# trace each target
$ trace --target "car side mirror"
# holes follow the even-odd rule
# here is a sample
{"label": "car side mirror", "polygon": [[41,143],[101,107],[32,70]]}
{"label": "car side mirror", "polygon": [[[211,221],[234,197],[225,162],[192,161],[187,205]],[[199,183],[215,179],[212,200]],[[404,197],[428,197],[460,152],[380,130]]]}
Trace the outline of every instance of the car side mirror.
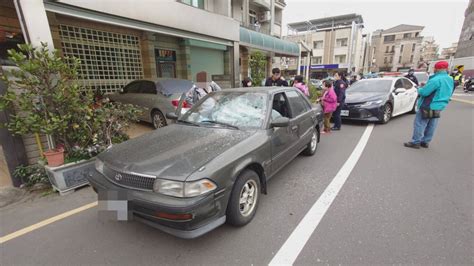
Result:
{"label": "car side mirror", "polygon": [[172,120],[176,120],[178,119],[178,115],[177,114],[173,112],[168,112],[170,113],[166,113],[166,118]]}
{"label": "car side mirror", "polygon": [[405,93],[407,90],[404,88],[399,88],[395,89],[394,93],[397,95],[401,93]]}
{"label": "car side mirror", "polygon": [[271,122],[271,126],[272,128],[283,127],[288,127],[290,120],[289,118],[285,117],[279,117],[277,118]]}

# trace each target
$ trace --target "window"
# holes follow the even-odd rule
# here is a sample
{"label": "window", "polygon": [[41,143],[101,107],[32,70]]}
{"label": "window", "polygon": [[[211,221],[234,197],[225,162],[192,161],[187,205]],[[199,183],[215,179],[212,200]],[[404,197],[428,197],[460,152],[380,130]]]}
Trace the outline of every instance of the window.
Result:
{"label": "window", "polygon": [[392,63],[393,63],[393,56],[390,56],[390,58],[389,62]]}
{"label": "window", "polygon": [[404,45],[401,45],[400,52],[403,52]]}
{"label": "window", "polygon": [[290,118],[290,115],[288,103],[286,96],[282,93],[278,93],[277,95],[276,93],[273,99],[272,112],[271,116],[273,120],[279,117],[285,117]]}
{"label": "window", "polygon": [[399,62],[400,64],[402,60],[402,56],[399,56],[398,64]]}
{"label": "window", "polygon": [[81,64],[78,70],[79,74],[79,82],[82,86],[87,87],[93,90],[98,89],[105,93],[118,91],[131,81],[143,78],[143,68],[141,58],[140,40],[138,36],[79,27],[66,25],[59,25],[59,33],[61,41],[61,47],[64,56],[73,56],[81,60]]}
{"label": "window", "polygon": [[416,47],[416,46],[415,42],[412,46],[412,52],[414,52]]}
{"label": "window", "polygon": [[0,65],[14,65],[14,63],[8,59],[8,55],[7,51],[10,49],[20,50],[19,49],[17,45],[20,44],[24,44],[25,42],[23,35],[21,32],[6,31],[2,30],[0,30]]}
{"label": "window", "polygon": [[192,6],[197,8],[204,9],[204,0],[181,0],[182,3]]}
{"label": "window", "polygon": [[257,20],[257,15],[256,11],[250,10],[249,11],[249,21],[250,25],[255,25],[257,23],[258,19]]}
{"label": "window", "polygon": [[320,56],[316,57],[313,57],[311,61],[313,62],[311,63],[318,64],[322,64],[322,57]]}
{"label": "window", "polygon": [[419,36],[419,32],[416,32],[415,35],[415,37],[418,37]]}
{"label": "window", "polygon": [[414,56],[412,54],[410,58],[410,63],[413,63]]}
{"label": "window", "polygon": [[140,91],[141,93],[150,94],[157,94],[157,90],[155,84],[153,82],[149,81],[144,81],[139,83],[141,83]]}
{"label": "window", "polygon": [[314,41],[313,44],[313,48],[316,49],[323,49],[323,41]]}
{"label": "window", "polygon": [[411,38],[411,33],[405,33],[403,36],[404,39],[409,38]]}
{"label": "window", "polygon": [[345,63],[346,61],[346,55],[336,55],[335,58],[335,63]]}
{"label": "window", "polygon": [[388,58],[386,57],[384,57],[384,63],[387,64],[388,62]]}
{"label": "window", "polygon": [[398,79],[395,84],[395,89],[400,88],[405,88],[404,85],[402,81],[402,79]]}
{"label": "window", "polygon": [[403,83],[404,88],[408,90],[412,89],[413,87],[413,86],[412,82],[405,78],[401,79]]}
{"label": "window", "polygon": [[391,52],[394,52],[395,50],[395,46],[392,46],[391,48]]}
{"label": "window", "polygon": [[336,47],[347,47],[348,45],[348,38],[338,38],[340,39],[336,39]]}
{"label": "window", "polygon": [[386,46],[386,53],[388,53],[390,48],[390,46]]}
{"label": "window", "polygon": [[123,93],[140,93],[140,82],[136,81],[137,82],[133,82],[127,85],[123,88]]}
{"label": "window", "polygon": [[303,98],[295,91],[287,91],[286,93],[291,109],[292,118],[296,117],[306,112],[308,107],[305,103]]}
{"label": "window", "polygon": [[384,36],[384,43],[389,42],[393,42],[395,39],[395,35],[387,35],[389,36]]}

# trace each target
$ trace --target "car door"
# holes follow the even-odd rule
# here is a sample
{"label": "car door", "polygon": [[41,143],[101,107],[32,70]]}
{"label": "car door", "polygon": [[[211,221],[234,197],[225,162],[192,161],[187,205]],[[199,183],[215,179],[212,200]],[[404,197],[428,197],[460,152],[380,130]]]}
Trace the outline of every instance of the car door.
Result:
{"label": "car door", "polygon": [[405,89],[402,79],[397,79],[394,84],[394,87],[392,88],[393,104],[393,116],[395,116],[403,112],[403,109],[406,105],[406,97],[405,93],[395,93],[395,89],[401,88]]}
{"label": "car door", "polygon": [[411,111],[413,108],[414,104],[416,104],[417,96],[418,98],[418,93],[414,83],[409,80],[405,78],[401,80],[404,84],[405,89],[407,89],[407,91],[405,95],[406,105],[404,109],[404,113],[407,112]]}
{"label": "car door", "polygon": [[291,129],[295,131],[298,141],[295,152],[297,153],[309,143],[312,135],[314,124],[313,120],[310,113],[310,107],[307,103],[302,94],[297,91],[293,89],[285,92],[288,99],[291,111],[292,120],[294,124]]}
{"label": "car door", "polygon": [[288,163],[295,155],[296,148],[294,147],[298,141],[297,131],[292,129],[296,125],[294,121],[291,117],[289,102],[284,92],[280,92],[273,95],[270,122],[275,119],[282,116],[290,119],[289,127],[280,127],[271,129],[272,162],[271,167],[272,175]]}

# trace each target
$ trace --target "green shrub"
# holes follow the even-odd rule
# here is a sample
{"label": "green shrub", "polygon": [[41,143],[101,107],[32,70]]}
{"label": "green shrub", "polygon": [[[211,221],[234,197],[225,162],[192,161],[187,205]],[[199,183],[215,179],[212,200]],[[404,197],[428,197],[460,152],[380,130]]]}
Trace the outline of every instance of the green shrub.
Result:
{"label": "green shrub", "polygon": [[28,187],[30,187],[38,183],[49,184],[50,184],[48,177],[45,171],[44,167],[38,164],[34,164],[36,165],[23,166],[23,165],[18,166],[15,170],[13,174],[14,176],[15,177],[21,180],[23,184],[24,184]]}
{"label": "green shrub", "polygon": [[265,70],[267,62],[267,59],[264,53],[257,51],[251,55],[249,64],[250,66],[251,73],[251,77],[253,81],[252,83],[254,87],[260,87],[262,83],[262,81],[266,78],[266,74]]}

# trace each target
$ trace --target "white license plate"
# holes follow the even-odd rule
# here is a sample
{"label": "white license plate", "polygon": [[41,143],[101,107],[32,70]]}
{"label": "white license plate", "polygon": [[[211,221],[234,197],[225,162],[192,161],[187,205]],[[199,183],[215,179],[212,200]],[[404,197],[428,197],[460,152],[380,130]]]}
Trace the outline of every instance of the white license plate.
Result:
{"label": "white license plate", "polygon": [[349,116],[349,110],[341,110],[341,116]]}

